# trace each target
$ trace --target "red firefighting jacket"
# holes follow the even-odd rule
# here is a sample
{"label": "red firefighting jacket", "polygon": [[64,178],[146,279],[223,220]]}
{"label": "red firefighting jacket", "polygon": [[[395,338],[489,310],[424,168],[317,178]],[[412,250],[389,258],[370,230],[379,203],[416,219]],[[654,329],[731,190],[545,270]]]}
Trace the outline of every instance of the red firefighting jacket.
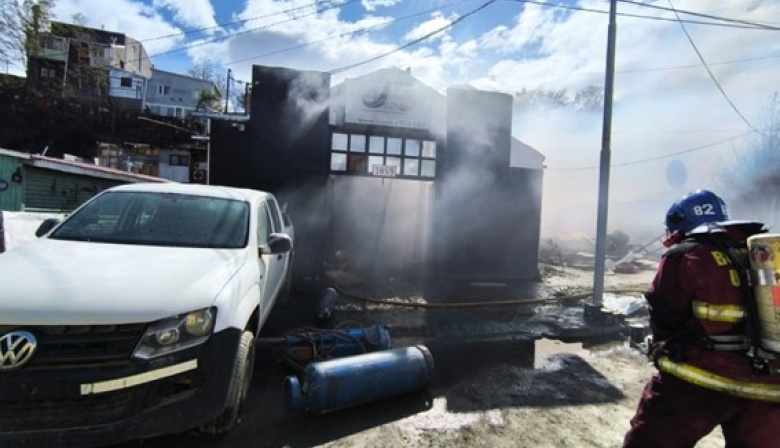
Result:
{"label": "red firefighting jacket", "polygon": [[653,356],[659,370],[699,386],[751,399],[780,402],[780,376],[757,371],[753,358],[748,354],[747,311],[744,284],[747,280],[743,274],[748,268],[745,246],[740,246],[748,236],[761,232],[763,227],[759,222],[725,227],[725,231],[696,235],[681,242],[663,256],[646,297],[650,308],[650,320],[654,341],[661,341]]}

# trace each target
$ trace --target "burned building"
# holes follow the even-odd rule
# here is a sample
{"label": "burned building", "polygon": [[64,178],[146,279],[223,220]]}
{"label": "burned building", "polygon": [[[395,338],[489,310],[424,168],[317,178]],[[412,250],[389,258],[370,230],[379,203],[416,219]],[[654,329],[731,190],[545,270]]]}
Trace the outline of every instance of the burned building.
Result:
{"label": "burned building", "polygon": [[512,96],[465,87],[452,87],[441,93],[417,80],[407,70],[384,69],[332,86],[329,73],[254,65],[250,120],[238,122],[213,120],[211,126],[210,183],[270,190],[279,196],[296,226],[296,276],[317,275],[332,254],[337,254],[367,276],[395,274],[475,280],[522,280],[537,279],[543,155],[511,136]]}

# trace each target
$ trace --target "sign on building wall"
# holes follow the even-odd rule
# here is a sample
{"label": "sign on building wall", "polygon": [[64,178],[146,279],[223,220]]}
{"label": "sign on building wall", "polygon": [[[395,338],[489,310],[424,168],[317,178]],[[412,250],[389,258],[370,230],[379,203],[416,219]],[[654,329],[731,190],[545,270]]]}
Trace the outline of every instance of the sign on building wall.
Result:
{"label": "sign on building wall", "polygon": [[430,89],[420,85],[400,85],[388,81],[382,82],[355,81],[347,82],[345,89],[345,123],[351,123],[365,125],[378,125],[405,128],[411,128],[429,130],[431,123],[433,93]]}

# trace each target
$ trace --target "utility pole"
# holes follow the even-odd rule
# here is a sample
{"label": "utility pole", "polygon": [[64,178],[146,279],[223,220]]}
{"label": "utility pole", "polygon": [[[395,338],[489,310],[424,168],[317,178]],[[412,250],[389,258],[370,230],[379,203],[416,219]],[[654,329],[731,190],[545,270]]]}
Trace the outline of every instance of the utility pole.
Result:
{"label": "utility pole", "polygon": [[604,96],[604,109],[601,152],[600,157],[600,167],[598,205],[597,227],[593,295],[593,308],[597,310],[601,308],[603,295],[604,284],[606,249],[606,238],[608,211],[610,167],[611,161],[611,126],[615,63],[616,17],[617,0],[610,0],[605,83]]}
{"label": "utility pole", "polygon": [[246,81],[244,85],[245,87],[244,91],[245,90],[243,99],[243,103],[244,113],[245,115],[249,113],[250,109],[249,105],[250,101],[249,97],[250,87],[250,83]]}
{"label": "utility pole", "polygon": [[225,102],[224,113],[228,113],[230,94],[230,87],[231,83],[232,71],[229,67],[227,72],[226,91],[226,95]]}

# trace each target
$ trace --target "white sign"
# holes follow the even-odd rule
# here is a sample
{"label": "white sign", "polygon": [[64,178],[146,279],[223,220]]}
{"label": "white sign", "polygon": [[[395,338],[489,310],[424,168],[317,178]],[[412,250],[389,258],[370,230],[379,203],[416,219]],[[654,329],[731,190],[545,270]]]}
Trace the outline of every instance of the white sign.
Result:
{"label": "white sign", "polygon": [[372,165],[372,171],[373,175],[378,176],[388,176],[395,177],[397,174],[397,166],[391,165]]}
{"label": "white sign", "polygon": [[345,122],[366,125],[377,125],[428,130],[430,126],[433,95],[431,89],[421,85],[401,85],[387,81],[375,83],[371,83],[364,81],[349,81],[345,88]]}

